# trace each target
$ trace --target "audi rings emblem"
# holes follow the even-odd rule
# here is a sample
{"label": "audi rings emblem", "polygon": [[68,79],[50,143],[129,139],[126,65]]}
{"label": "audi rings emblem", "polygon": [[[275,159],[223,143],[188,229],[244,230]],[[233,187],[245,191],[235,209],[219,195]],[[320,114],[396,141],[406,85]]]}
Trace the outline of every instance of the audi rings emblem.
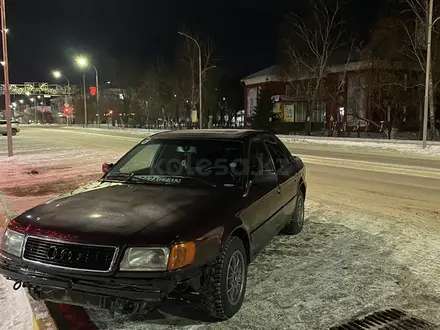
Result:
{"label": "audi rings emblem", "polygon": [[47,258],[52,261],[77,262],[81,258],[81,254],[77,251],[66,248],[52,246],[47,250],[46,254]]}

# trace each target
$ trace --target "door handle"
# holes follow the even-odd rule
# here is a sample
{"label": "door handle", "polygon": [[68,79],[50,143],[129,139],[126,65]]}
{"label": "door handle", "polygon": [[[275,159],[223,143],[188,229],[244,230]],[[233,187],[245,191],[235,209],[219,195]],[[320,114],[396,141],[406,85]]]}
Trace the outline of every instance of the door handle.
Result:
{"label": "door handle", "polygon": [[276,193],[281,194],[281,188],[278,184],[277,191],[278,192]]}

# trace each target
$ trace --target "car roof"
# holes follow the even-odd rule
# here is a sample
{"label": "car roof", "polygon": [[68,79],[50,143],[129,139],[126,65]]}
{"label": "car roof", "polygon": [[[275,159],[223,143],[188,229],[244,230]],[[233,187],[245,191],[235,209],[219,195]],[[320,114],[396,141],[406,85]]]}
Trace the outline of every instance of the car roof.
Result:
{"label": "car roof", "polygon": [[243,140],[261,133],[268,133],[270,132],[248,129],[188,129],[186,130],[182,130],[168,131],[157,133],[151,136],[151,139],[194,139],[227,140]]}

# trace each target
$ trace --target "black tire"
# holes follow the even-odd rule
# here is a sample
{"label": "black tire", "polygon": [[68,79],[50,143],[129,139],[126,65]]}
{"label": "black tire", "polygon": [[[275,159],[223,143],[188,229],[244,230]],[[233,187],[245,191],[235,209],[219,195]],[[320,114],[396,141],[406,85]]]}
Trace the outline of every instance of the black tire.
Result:
{"label": "black tire", "polygon": [[[240,309],[244,299],[247,281],[247,273],[248,263],[247,256],[244,245],[241,239],[237,237],[231,237],[228,241],[220,256],[207,268],[206,281],[202,287],[200,294],[202,303],[204,307],[211,316],[219,320],[225,320],[234,316]],[[240,291],[237,298],[232,303],[228,295],[228,271],[229,265],[232,259],[241,258],[243,268],[239,272],[243,275],[240,284]]]}
{"label": "black tire", "polygon": [[7,136],[7,134],[2,134],[2,136]]}
{"label": "black tire", "polygon": [[299,195],[298,195],[294,211],[293,210],[291,221],[282,229],[282,233],[284,234],[291,235],[295,235],[299,234],[302,230],[304,225],[304,209],[305,199],[304,195],[301,191]]}
{"label": "black tire", "polygon": [[12,129],[12,134],[14,137],[17,133],[17,130],[16,129]]}

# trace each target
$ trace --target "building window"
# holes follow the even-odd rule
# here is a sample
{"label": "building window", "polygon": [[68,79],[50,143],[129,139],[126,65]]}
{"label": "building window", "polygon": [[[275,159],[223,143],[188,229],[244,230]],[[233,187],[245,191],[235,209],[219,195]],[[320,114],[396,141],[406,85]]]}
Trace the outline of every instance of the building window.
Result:
{"label": "building window", "polygon": [[312,121],[315,122],[322,122],[326,121],[326,102],[324,101],[315,101],[313,106]]}
{"label": "building window", "polygon": [[295,102],[294,107],[294,117],[295,117],[294,121],[297,122],[304,122],[306,121],[307,113],[307,102],[302,101],[300,102]]}

